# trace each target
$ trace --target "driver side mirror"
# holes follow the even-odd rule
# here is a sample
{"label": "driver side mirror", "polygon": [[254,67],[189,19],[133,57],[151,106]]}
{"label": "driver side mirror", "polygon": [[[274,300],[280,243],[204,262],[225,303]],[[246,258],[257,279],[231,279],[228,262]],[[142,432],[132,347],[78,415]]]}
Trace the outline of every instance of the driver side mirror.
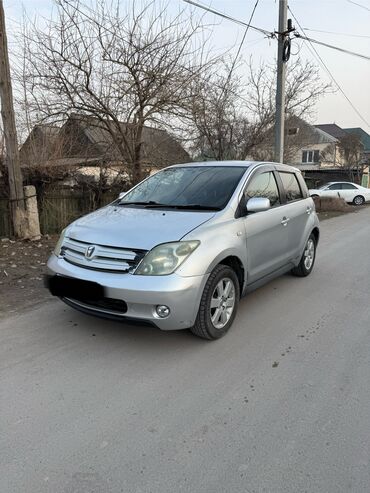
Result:
{"label": "driver side mirror", "polygon": [[121,199],[128,193],[126,192],[121,192],[118,197],[120,199]]}
{"label": "driver side mirror", "polygon": [[265,211],[271,208],[271,204],[269,199],[268,198],[260,197],[253,197],[248,200],[246,204],[246,210],[248,213],[251,212],[258,212]]}

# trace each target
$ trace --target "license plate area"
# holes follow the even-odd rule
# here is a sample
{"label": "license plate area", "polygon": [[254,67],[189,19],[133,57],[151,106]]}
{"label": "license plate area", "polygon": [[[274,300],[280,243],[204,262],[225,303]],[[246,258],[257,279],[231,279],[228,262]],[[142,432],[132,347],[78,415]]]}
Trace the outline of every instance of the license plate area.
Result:
{"label": "license plate area", "polygon": [[104,298],[104,288],[97,283],[89,281],[72,278],[61,276],[55,276],[47,278],[47,286],[53,296],[72,298],[79,300],[89,299],[90,300],[98,300]]}

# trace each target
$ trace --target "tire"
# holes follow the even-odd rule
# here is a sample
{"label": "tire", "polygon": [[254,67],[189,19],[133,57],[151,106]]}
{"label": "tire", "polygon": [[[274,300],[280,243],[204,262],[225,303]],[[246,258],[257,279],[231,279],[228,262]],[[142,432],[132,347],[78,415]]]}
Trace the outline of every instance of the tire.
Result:
{"label": "tire", "polygon": [[[239,280],[234,270],[228,266],[220,264],[213,270],[208,279],[201,298],[198,314],[194,326],[190,329],[193,334],[204,339],[213,340],[219,339],[227,333],[233,323],[238,307],[240,295],[240,291]],[[225,299],[226,294],[229,289],[229,297]],[[211,304],[215,305],[212,308]],[[232,311],[227,309],[232,308]]]}
{"label": "tire", "polygon": [[312,199],[317,198],[320,196],[316,194],[315,194],[311,195],[311,197]]}
{"label": "tire", "polygon": [[360,195],[356,196],[355,196],[353,200],[353,204],[357,206],[363,205],[365,201],[364,197]]}
{"label": "tire", "polygon": [[291,270],[292,274],[298,277],[306,277],[312,272],[315,261],[316,255],[316,241],[315,237],[312,233],[308,239],[303,253],[300,262],[296,267]]}

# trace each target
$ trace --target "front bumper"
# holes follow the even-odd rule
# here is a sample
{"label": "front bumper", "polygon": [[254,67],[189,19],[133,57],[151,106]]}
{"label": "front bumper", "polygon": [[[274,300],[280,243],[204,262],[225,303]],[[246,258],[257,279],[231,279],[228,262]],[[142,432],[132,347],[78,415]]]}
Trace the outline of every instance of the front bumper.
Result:
{"label": "front bumper", "polygon": [[[128,322],[134,320],[152,324],[163,330],[172,330],[189,328],[194,325],[203,291],[208,275],[188,277],[182,277],[175,273],[167,276],[137,276],[130,274],[123,274],[85,269],[69,263],[53,254],[47,263],[49,275],[60,275],[97,283],[104,287],[105,297],[124,301],[127,305],[127,310],[123,315],[118,312],[113,314],[99,308],[85,305],[70,299],[65,299],[66,303],[82,311],[103,317],[120,319]],[[156,305],[166,305],[171,309],[168,318],[160,318],[155,311]]]}

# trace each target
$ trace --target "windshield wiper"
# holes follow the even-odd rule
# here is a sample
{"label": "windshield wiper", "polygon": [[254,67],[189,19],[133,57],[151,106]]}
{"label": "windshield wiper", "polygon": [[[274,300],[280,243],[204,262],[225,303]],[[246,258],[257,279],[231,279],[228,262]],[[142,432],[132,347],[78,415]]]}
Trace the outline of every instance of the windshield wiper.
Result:
{"label": "windshield wiper", "polygon": [[156,206],[161,206],[166,205],[153,201],[121,201],[117,204],[122,205],[136,205],[149,206],[153,206],[158,207]]}
{"label": "windshield wiper", "polygon": [[160,203],[153,201],[130,201],[124,202],[126,201],[122,201],[118,204],[122,206],[129,205],[137,205],[146,207],[151,208],[169,208],[174,209],[195,210],[199,210],[218,211],[222,209],[219,207],[202,205],[200,204],[168,204]]}
{"label": "windshield wiper", "polygon": [[184,205],[170,204],[171,205],[166,205],[166,207],[188,210],[202,210],[215,211],[219,211],[222,209],[219,207],[213,206],[209,206],[198,204],[188,204]]}

